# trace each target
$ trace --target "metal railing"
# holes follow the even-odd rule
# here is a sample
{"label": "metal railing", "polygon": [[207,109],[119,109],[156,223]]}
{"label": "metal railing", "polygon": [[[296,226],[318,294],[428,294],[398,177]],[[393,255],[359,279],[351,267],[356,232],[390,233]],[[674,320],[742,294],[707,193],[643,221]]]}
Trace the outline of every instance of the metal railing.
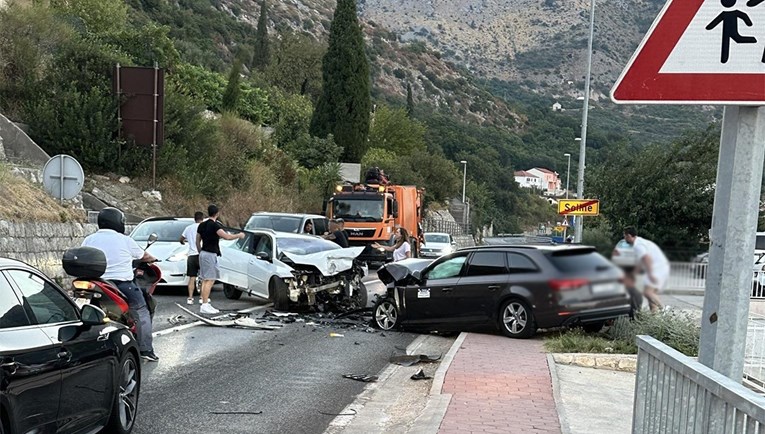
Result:
{"label": "metal railing", "polygon": [[632,430],[633,434],[684,433],[743,433],[760,434],[765,433],[765,397],[760,396],[739,383],[682,354],[657,340],[648,336],[637,336],[638,358]]}
{"label": "metal railing", "polygon": [[456,222],[457,221],[431,218],[425,218],[422,223],[424,232],[438,232],[447,233],[453,236],[458,236],[465,235],[467,232],[465,226]]}
{"label": "metal railing", "polygon": [[[708,270],[708,263],[671,262],[671,272],[666,288],[671,289],[704,290],[706,285],[706,278]],[[761,271],[753,271],[751,295],[751,299],[765,299],[765,272]]]}
{"label": "metal railing", "polygon": [[750,316],[747,329],[747,334],[744,364],[744,380],[747,385],[765,394],[765,316],[755,314],[750,312]]}

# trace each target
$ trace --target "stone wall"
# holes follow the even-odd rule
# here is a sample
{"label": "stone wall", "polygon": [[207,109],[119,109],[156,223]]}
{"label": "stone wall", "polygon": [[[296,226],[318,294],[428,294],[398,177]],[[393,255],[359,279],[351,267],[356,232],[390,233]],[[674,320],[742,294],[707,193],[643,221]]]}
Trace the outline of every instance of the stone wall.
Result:
{"label": "stone wall", "polygon": [[51,157],[44,151],[22,130],[15,124],[1,114],[0,115],[0,138],[2,139],[3,151],[3,158],[13,163],[23,163],[32,164],[41,168],[48,160]]}
{"label": "stone wall", "polygon": [[68,248],[79,246],[85,237],[97,230],[97,225],[93,224],[73,223],[18,223],[0,220],[0,257],[6,257],[23,261],[39,269],[52,278],[67,278],[60,263],[64,252]]}

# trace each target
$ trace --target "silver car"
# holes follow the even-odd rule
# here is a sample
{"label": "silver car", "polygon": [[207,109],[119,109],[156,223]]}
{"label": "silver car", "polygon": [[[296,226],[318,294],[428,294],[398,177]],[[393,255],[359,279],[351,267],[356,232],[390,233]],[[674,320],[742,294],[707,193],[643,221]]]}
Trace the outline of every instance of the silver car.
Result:
{"label": "silver car", "polygon": [[420,257],[425,258],[436,258],[454,252],[457,247],[457,243],[453,239],[451,235],[447,233],[427,232],[424,235],[425,242],[420,249]]}
{"label": "silver car", "polygon": [[153,233],[157,234],[158,239],[145,250],[161,261],[156,264],[162,273],[162,279],[158,285],[171,286],[185,286],[189,283],[186,274],[188,250],[188,245],[180,245],[180,238],[185,228],[194,223],[194,218],[168,217],[154,217],[145,220],[135,227],[130,236],[142,247],[147,246],[149,237]]}

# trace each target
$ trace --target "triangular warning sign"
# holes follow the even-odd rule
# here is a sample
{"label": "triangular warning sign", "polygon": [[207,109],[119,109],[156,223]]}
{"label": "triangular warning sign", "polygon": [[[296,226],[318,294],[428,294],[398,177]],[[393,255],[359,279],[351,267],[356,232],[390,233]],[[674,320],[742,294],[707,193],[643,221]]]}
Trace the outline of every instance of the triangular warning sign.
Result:
{"label": "triangular warning sign", "polygon": [[560,226],[567,227],[569,226],[568,219],[569,218],[565,218],[561,224],[560,225]]}
{"label": "triangular warning sign", "polygon": [[611,94],[612,100],[617,103],[706,104],[765,105],[765,0],[668,0],[613,88]]}

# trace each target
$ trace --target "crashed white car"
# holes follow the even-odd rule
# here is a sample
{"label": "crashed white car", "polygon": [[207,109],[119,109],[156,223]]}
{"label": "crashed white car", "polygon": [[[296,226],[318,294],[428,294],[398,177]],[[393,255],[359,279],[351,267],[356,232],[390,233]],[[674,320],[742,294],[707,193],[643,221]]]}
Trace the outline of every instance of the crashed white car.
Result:
{"label": "crashed white car", "polygon": [[333,242],[311,235],[277,232],[270,230],[247,230],[245,238],[232,241],[220,241],[222,255],[219,259],[220,277],[219,281],[223,283],[225,296],[230,299],[239,299],[243,293],[273,301],[275,309],[286,310],[294,306],[323,306],[328,305],[347,308],[364,308],[367,303],[367,294],[361,281],[366,272],[364,265],[356,260],[365,247],[342,248]]}

